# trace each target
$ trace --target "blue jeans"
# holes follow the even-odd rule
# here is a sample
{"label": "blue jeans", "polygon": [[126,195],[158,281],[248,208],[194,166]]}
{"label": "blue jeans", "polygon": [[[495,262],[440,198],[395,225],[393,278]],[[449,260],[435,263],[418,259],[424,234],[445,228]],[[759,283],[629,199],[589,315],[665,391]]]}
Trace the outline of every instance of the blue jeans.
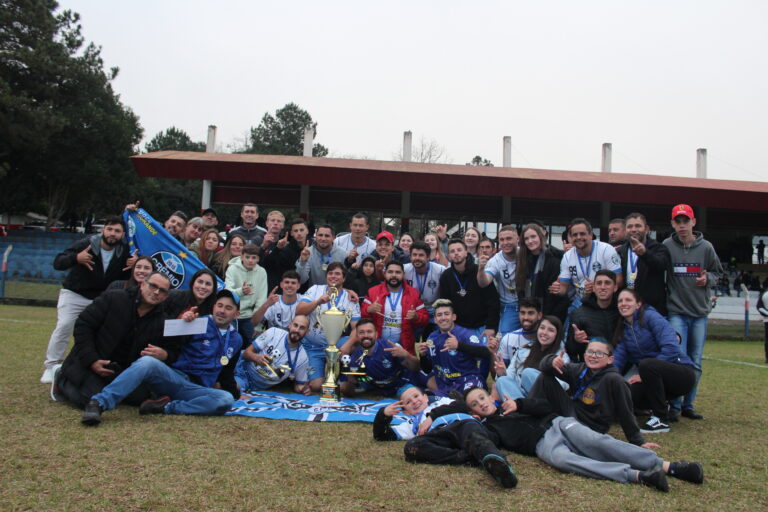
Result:
{"label": "blue jeans", "polygon": [[498,378],[496,382],[496,387],[497,393],[504,402],[507,398],[514,399],[527,397],[529,393],[540,373],[540,371],[534,368],[525,368],[518,380],[517,376],[503,376]]}
{"label": "blue jeans", "polygon": [[223,414],[229,410],[234,402],[234,398],[229,392],[218,389],[204,387],[191,382],[186,374],[170,367],[163,362],[151,356],[143,356],[133,363],[99,393],[91,397],[97,400],[105,411],[113,409],[136,388],[143,383],[147,383],[154,393],[171,397],[172,401],[165,406],[165,414],[206,415],[216,415]]}
{"label": "blue jeans", "polygon": [[502,335],[519,329],[521,326],[519,318],[519,308],[518,303],[506,304],[501,303],[501,308],[499,325],[498,329],[498,333]]}
{"label": "blue jeans", "polygon": [[[696,398],[698,385],[702,371],[702,360],[704,344],[706,340],[708,317],[696,317],[674,313],[669,313],[669,322],[673,328],[681,337],[681,351],[687,354],[693,362],[695,366],[696,381],[692,390],[686,395],[682,401],[682,410],[693,409],[693,404]],[[681,400],[678,398],[671,402],[671,408],[674,410],[681,410]]]}

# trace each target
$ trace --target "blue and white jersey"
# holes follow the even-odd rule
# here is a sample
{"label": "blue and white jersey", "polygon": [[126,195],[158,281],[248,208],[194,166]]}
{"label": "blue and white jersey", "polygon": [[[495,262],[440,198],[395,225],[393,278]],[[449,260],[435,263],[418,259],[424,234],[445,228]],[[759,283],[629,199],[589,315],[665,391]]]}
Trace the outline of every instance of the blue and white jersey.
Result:
{"label": "blue and white jersey", "polygon": [[200,384],[206,387],[213,387],[217,380],[222,369],[240,352],[243,342],[242,338],[232,324],[225,329],[219,329],[211,315],[207,315],[207,329],[205,333],[193,335],[190,340],[183,344],[178,358],[171,366],[189,375],[198,377]]}
{"label": "blue and white jersey", "polygon": [[297,294],[296,301],[290,304],[287,304],[281,295],[279,301],[271,305],[265,313],[263,319],[267,321],[269,327],[275,327],[287,330],[295,314],[296,306],[302,299],[302,294]]}
{"label": "blue and white jersey", "polygon": [[516,259],[508,260],[502,251],[499,251],[488,261],[484,268],[485,272],[493,277],[495,286],[498,292],[501,304],[516,304],[518,301],[515,279],[516,275]]}
{"label": "blue and white jersey", "polygon": [[351,233],[337,237],[334,242],[334,245],[344,250],[348,254],[353,248],[359,253],[356,259],[356,263],[360,263],[364,258],[368,256],[376,250],[376,242],[368,237],[366,236],[362,244],[356,245],[352,239]]}
{"label": "blue and white jersey", "polygon": [[603,269],[610,270],[617,274],[622,274],[620,257],[614,248],[609,244],[599,241],[593,241],[590,254],[584,258],[579,255],[575,247],[568,250],[562,258],[559,280],[573,285],[578,295],[583,297],[586,280],[593,281],[597,272]]}
{"label": "blue and white jersey", "polygon": [[[452,350],[441,352],[449,335],[438,330],[432,332],[428,338],[427,343],[428,350],[427,355],[433,366],[433,373],[440,388],[446,387],[452,382],[472,375],[481,376],[480,359],[476,358],[458,350]],[[473,331],[457,325],[450,331],[460,342],[481,346],[485,345]]]}
{"label": "blue and white jersey", "polygon": [[247,389],[267,389],[289,378],[293,379],[297,384],[304,384],[308,379],[308,372],[309,360],[305,349],[300,343],[297,349],[291,349],[288,342],[288,331],[274,327],[267,330],[253,341],[252,345],[257,353],[272,357],[272,368],[283,370],[281,376],[276,377],[264,367],[244,358],[240,358],[235,370],[235,375],[239,383],[248,382]]}
{"label": "blue and white jersey", "polygon": [[525,331],[519,329],[503,336],[499,343],[499,348],[497,353],[501,355],[507,368],[507,375],[517,374],[522,372],[522,364],[525,360],[530,352],[530,348],[535,340],[536,331]]}
{"label": "blue and white jersey", "polygon": [[404,280],[410,286],[418,290],[420,298],[427,308],[430,313],[430,319],[435,314],[431,304],[440,297],[440,291],[439,287],[440,277],[447,267],[434,262],[428,262],[426,274],[418,274],[412,264],[410,263],[404,265]]}
{"label": "blue and white jersey", "polygon": [[405,418],[405,421],[397,425],[391,427],[399,440],[406,440],[415,438],[420,424],[426,419],[428,414],[435,408],[444,405],[448,405],[454,400],[446,397],[436,397],[430,396],[428,406],[421,412],[412,416],[397,416],[400,418]]}
{"label": "blue and white jersey", "polygon": [[402,378],[407,369],[402,365],[404,359],[392,356],[390,352],[383,350],[390,346],[388,340],[379,338],[376,342],[371,352],[363,357],[363,348],[358,345],[350,356],[352,367],[359,367],[361,358],[365,365],[367,376],[371,378],[374,384],[380,387],[399,387],[406,383]]}
{"label": "blue and white jersey", "polygon": [[[334,304],[329,301],[328,303],[319,305],[309,316],[310,323],[308,332],[304,339],[309,343],[323,348],[328,346],[328,344],[318,319],[320,313],[331,309]],[[361,318],[359,303],[352,300],[346,290],[341,289],[335,303],[337,309],[349,315],[351,322],[357,322]],[[316,285],[311,287],[307,291],[302,297],[301,302],[314,302],[324,294],[328,293],[329,287],[326,285]]]}

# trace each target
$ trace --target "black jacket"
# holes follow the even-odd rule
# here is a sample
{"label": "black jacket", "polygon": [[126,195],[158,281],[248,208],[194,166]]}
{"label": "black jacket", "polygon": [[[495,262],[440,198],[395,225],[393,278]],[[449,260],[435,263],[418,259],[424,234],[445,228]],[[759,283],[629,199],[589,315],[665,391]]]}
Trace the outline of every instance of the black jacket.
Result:
{"label": "black jacket", "polygon": [[[443,272],[440,278],[440,298],[451,300],[457,317],[456,324],[466,328],[475,329],[483,326],[487,329],[498,330],[500,307],[500,300],[495,286],[492,284],[484,288],[479,286],[477,279],[477,265],[468,257],[464,273],[457,273],[452,265]],[[466,289],[466,293],[463,297],[459,293],[460,289],[459,280]]]}
{"label": "black jacket", "polygon": [[[610,306],[604,309],[599,306],[594,294],[589,294],[583,300],[582,305],[573,312],[571,318],[571,324],[576,324],[579,329],[586,331],[588,337],[602,337],[611,342],[619,320],[619,316],[615,295],[612,299]],[[579,343],[574,340],[574,329],[569,326],[566,348],[568,355],[572,361],[583,361],[583,355],[586,349],[586,343]]]}
{"label": "black jacket", "polygon": [[167,364],[173,363],[178,356],[183,337],[163,338],[165,315],[163,304],[157,306],[142,317],[138,316],[137,309],[140,303],[139,288],[107,291],[84,309],[76,321],[74,329],[75,344],[63,363],[62,369],[63,375],[75,385],[79,385],[88,373],[93,362],[100,360],[117,361],[124,368],[140,357],[140,352],[149,344],[163,348],[168,352]]}
{"label": "black jacket", "polygon": [[[128,246],[122,243],[115,244],[114,253],[106,272],[104,272],[100,244],[102,235],[98,234],[79,240],[70,247],[56,256],[53,263],[54,270],[69,270],[62,287],[89,299],[93,300],[103,292],[112,281],[130,278],[130,270],[124,270],[129,254]],[[90,245],[89,253],[93,256],[93,270],[89,270],[86,266],[77,263],[77,255]]]}
{"label": "black jacket", "polygon": [[[289,238],[287,245],[281,249],[277,247],[277,241],[270,244],[266,251],[266,256],[261,260],[261,264],[267,272],[268,282],[268,289],[270,290],[276,286],[278,286],[284,272],[290,270],[296,270],[296,263],[300,256],[302,250],[293,238]],[[309,280],[300,287],[299,292],[303,294],[309,287]]]}
{"label": "black jacket", "polygon": [[[535,275],[530,287],[530,292],[527,296],[528,286],[522,289],[518,288],[518,297],[521,298],[528,296],[536,297],[542,299],[543,315],[553,315],[559,318],[561,322],[565,322],[570,301],[567,295],[553,294],[548,291],[549,286],[559,280],[560,266],[564,252],[556,247],[548,246],[543,253],[544,259],[541,271]],[[536,266],[528,271],[533,273]]]}
{"label": "black jacket", "polygon": [[[646,253],[638,257],[637,264],[637,276],[634,287],[645,303],[651,305],[663,316],[667,316],[667,302],[666,271],[671,266],[669,250],[665,245],[649,238],[646,242]],[[628,263],[628,252],[631,246],[629,242],[625,242],[617,251],[621,259],[622,269],[626,271]],[[625,274],[625,288],[629,276]]]}

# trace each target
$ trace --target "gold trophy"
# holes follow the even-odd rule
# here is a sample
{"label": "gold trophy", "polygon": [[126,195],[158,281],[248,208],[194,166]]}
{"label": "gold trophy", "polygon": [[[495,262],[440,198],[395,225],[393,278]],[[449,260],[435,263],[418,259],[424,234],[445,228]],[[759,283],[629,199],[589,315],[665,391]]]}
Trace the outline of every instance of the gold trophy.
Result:
{"label": "gold trophy", "polygon": [[339,387],[337,383],[339,375],[339,363],[340,353],[336,345],[350,321],[350,318],[336,307],[336,302],[338,295],[338,289],[331,286],[330,293],[330,302],[331,306],[327,311],[323,312],[318,315],[318,321],[325,335],[328,345],[325,349],[326,360],[325,367],[325,381],[322,385],[322,392],[320,400],[324,402],[329,402],[338,403],[340,399]]}
{"label": "gold trophy", "polygon": [[344,366],[341,372],[342,375],[358,376],[362,377],[367,376],[366,368],[364,360],[369,350],[363,350],[362,354],[358,360],[354,364],[349,356],[345,356],[348,360]]}
{"label": "gold trophy", "polygon": [[286,372],[290,372],[290,367],[284,364],[277,367],[273,366],[273,362],[279,358],[281,354],[279,349],[274,349],[271,354],[272,355],[266,356],[269,360],[263,366],[267,378],[271,380],[279,380]]}

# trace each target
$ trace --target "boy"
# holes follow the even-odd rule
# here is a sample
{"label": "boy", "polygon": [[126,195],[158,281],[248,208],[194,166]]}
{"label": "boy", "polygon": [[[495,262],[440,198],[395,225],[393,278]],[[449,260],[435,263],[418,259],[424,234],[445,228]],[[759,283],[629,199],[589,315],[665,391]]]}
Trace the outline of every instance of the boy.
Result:
{"label": "boy", "polygon": [[240,313],[242,317],[238,323],[238,331],[246,342],[250,342],[253,337],[253,326],[251,319],[255,309],[263,304],[267,298],[267,273],[262,267],[258,266],[261,250],[257,245],[249,244],[243,248],[242,256],[231,261],[226,272],[226,288],[231,290],[240,297]]}
{"label": "boy", "polygon": [[265,319],[269,328],[275,327],[286,330],[291,323],[295,315],[296,306],[303,296],[297,293],[300,287],[300,275],[295,271],[286,271],[282,276],[279,286],[282,291],[282,295],[276,294],[277,288],[274,288],[266,300],[253,314],[251,318],[252,325],[258,325]]}

